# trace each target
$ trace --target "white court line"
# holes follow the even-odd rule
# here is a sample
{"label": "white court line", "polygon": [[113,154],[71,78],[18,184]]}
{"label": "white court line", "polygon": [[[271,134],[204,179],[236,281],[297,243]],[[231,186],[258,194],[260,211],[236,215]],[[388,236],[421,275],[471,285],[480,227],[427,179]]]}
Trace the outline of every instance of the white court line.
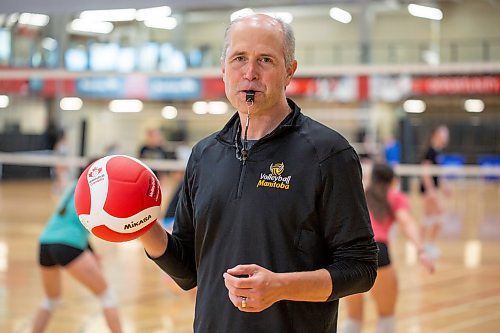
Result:
{"label": "white court line", "polygon": [[[43,151],[43,153],[39,153],[31,152],[32,153],[22,152],[10,153],[0,152],[0,164],[15,165],[46,166],[54,166],[59,165],[71,167],[82,167],[88,165],[89,159],[85,157],[71,156],[56,156]],[[155,170],[166,171],[184,170],[186,166],[187,161],[179,160],[165,160],[143,159],[139,159],[144,163]],[[500,167],[499,170],[500,175]]]}

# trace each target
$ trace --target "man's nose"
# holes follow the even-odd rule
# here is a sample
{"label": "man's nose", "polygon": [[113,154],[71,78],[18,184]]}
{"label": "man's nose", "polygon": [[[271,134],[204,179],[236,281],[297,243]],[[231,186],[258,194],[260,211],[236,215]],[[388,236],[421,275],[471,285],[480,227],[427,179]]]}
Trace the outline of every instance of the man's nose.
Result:
{"label": "man's nose", "polygon": [[248,62],[244,67],[244,79],[246,79],[250,81],[255,80],[258,78],[258,70],[256,64],[252,62]]}

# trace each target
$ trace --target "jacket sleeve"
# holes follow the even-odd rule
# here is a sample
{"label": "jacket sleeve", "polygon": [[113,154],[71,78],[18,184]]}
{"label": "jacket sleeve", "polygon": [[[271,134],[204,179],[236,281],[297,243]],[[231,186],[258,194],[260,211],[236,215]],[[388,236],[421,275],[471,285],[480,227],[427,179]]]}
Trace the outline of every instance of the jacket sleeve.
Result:
{"label": "jacket sleeve", "polygon": [[191,192],[194,175],[194,160],[191,155],[189,160],[182,187],[179,194],[179,199],[176,210],[174,226],[172,234],[168,234],[168,241],[167,248],[164,254],[157,258],[151,258],[160,268],[172,277],[172,278],[182,289],[187,290],[194,288],[197,284],[197,274],[195,260],[195,236],[193,210]]}
{"label": "jacket sleeve", "polygon": [[328,300],[335,300],[349,295],[368,291],[373,285],[377,272],[377,254],[378,250],[374,238],[362,183],[362,173],[359,159],[353,148],[349,147],[326,158],[320,164],[321,180],[324,185],[321,200],[322,206],[320,210],[323,231],[328,251],[328,264],[325,268],[329,271],[332,279],[332,293]]}

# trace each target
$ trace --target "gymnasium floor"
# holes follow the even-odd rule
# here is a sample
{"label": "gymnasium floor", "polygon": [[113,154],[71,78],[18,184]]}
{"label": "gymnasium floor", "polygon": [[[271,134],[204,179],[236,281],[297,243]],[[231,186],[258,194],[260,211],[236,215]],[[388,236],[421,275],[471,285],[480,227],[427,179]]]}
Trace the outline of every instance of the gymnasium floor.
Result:
{"label": "gymnasium floor", "polygon": [[[465,182],[454,185],[454,196],[449,200],[448,207],[453,213],[448,216],[448,224],[439,243],[443,252],[436,274],[430,275],[418,266],[411,264],[411,256],[407,255],[405,243],[396,232],[391,252],[400,277],[400,296],[397,311],[397,333],[500,333],[500,206],[500,182],[487,184],[479,181]],[[30,323],[42,296],[42,292],[37,265],[37,238],[56,201],[50,181],[2,181],[0,185],[0,332],[24,333],[30,331]],[[194,294],[180,291],[145,255],[138,242],[115,244],[93,239],[93,246],[100,255],[108,279],[119,295],[120,312],[127,333],[143,333],[192,332]],[[64,279],[63,302],[50,323],[48,332],[68,332],[91,333],[107,332],[97,301],[90,293],[66,275]],[[366,332],[373,332],[375,320],[373,305],[368,298]],[[415,210],[415,215],[419,216],[419,197],[413,193],[411,200]],[[345,315],[341,304],[339,328]]]}

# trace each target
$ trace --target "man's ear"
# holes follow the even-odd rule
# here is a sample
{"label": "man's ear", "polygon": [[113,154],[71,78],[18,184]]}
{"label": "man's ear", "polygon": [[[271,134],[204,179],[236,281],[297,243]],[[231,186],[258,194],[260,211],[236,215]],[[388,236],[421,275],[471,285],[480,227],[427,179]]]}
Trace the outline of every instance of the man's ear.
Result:
{"label": "man's ear", "polygon": [[290,83],[297,68],[297,61],[295,60],[288,66],[287,71],[286,82],[286,86]]}

